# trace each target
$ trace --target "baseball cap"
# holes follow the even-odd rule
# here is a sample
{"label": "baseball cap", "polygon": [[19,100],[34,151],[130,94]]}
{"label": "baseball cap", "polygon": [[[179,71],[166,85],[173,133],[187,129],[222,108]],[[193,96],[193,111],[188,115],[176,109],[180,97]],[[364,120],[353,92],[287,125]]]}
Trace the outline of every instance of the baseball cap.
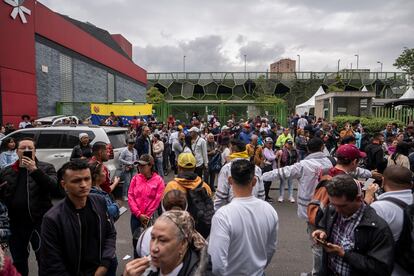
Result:
{"label": "baseball cap", "polygon": [[87,133],[80,133],[79,135],[79,139],[82,139],[84,137],[89,137]]}
{"label": "baseball cap", "polygon": [[340,158],[345,158],[351,160],[367,157],[365,153],[360,151],[355,145],[351,144],[344,144],[346,145],[341,145],[336,152],[337,157]]}
{"label": "baseball cap", "polygon": [[199,128],[193,126],[193,128],[192,126],[189,130],[189,132],[197,132],[198,133],[199,132]]}
{"label": "baseball cap", "polygon": [[127,144],[135,144],[135,140],[131,138],[128,138],[127,140]]}
{"label": "baseball cap", "polygon": [[180,124],[178,127],[178,130],[182,130],[183,128]]}
{"label": "baseball cap", "polygon": [[152,156],[148,154],[145,154],[141,155],[138,161],[137,161],[139,165],[145,165],[152,164],[150,165],[154,164],[154,160]]}
{"label": "baseball cap", "polygon": [[266,139],[265,137],[265,143],[273,143],[273,139],[271,137],[267,137]]}
{"label": "baseball cap", "polygon": [[230,128],[225,125],[224,125],[221,130],[224,131],[225,130],[229,130]]}
{"label": "baseball cap", "polygon": [[179,167],[186,168],[194,168],[196,165],[196,160],[193,154],[188,152],[186,153],[182,153],[178,156],[178,160],[177,161]]}
{"label": "baseball cap", "polygon": [[293,141],[290,139],[288,139],[284,142],[286,143],[293,144]]}
{"label": "baseball cap", "polygon": [[214,125],[218,127],[220,127],[220,123],[219,122],[215,122]]}

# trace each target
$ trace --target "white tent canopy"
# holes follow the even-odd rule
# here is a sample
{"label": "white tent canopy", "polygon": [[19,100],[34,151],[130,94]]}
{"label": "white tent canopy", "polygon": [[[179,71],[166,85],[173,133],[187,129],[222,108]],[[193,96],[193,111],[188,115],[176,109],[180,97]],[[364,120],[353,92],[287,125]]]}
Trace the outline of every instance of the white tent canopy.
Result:
{"label": "white tent canopy", "polygon": [[367,86],[363,86],[362,90],[360,91],[364,92],[368,92],[368,91],[366,87]]}
{"label": "white tent canopy", "polygon": [[411,85],[409,88],[399,99],[414,99],[414,90]]}
{"label": "white tent canopy", "polygon": [[309,99],[305,102],[301,104],[296,106],[296,114],[302,115],[306,112],[310,113],[309,112],[310,109],[315,107],[315,100],[316,96],[322,95],[326,93],[324,91],[322,87],[323,86],[320,86],[316,93]]}

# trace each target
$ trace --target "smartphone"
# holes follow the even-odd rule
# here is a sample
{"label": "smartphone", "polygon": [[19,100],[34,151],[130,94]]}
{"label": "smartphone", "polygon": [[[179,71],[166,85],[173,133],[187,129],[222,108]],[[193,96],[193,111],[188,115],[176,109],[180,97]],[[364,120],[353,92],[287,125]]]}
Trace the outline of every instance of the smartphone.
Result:
{"label": "smartphone", "polygon": [[322,245],[327,245],[327,241],[325,240],[320,239],[318,238],[314,238],[316,241]]}
{"label": "smartphone", "polygon": [[32,159],[33,153],[32,151],[26,151],[26,149],[23,153],[23,157],[24,156],[28,158]]}
{"label": "smartphone", "polygon": [[363,190],[367,190],[370,184],[374,183],[375,179],[371,178],[368,178],[364,183],[364,185],[362,189]]}

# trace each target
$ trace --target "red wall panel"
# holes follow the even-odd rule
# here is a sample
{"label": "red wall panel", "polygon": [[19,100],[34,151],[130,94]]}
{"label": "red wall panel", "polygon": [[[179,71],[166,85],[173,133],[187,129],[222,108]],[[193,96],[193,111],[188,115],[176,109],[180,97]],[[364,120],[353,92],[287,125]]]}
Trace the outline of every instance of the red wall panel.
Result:
{"label": "red wall panel", "polygon": [[13,20],[10,15],[13,9],[12,7],[3,1],[0,1],[0,66],[19,70],[32,73],[35,73],[35,53],[34,30],[35,26],[34,1],[25,1],[23,5],[33,13],[30,15],[26,15],[27,23],[23,24],[20,19],[19,15]]}
{"label": "red wall panel", "polygon": [[128,55],[132,60],[132,44],[124,37],[120,34],[111,34],[111,36],[117,43]]}
{"label": "red wall panel", "polygon": [[31,15],[26,15],[27,23],[23,24],[18,16],[14,20],[10,17],[13,7],[0,0],[0,84],[3,122],[12,122],[17,125],[22,114],[28,114],[33,117],[37,117],[37,101],[35,67],[35,33],[102,64],[145,84],[147,83],[146,71],[131,61],[69,22],[40,3],[33,0],[27,0],[22,4],[31,11]]}
{"label": "red wall panel", "polygon": [[2,92],[3,114],[11,116],[16,116],[20,117],[23,114],[27,114],[33,117],[37,116],[37,95],[19,94],[14,92],[4,91]]}
{"label": "red wall panel", "polygon": [[0,74],[1,84],[2,90],[12,92],[27,94],[33,94],[36,88],[36,79],[34,74],[24,72],[16,70],[5,68],[0,68]]}
{"label": "red wall panel", "polygon": [[28,114],[32,116],[37,116],[37,100],[35,78],[35,43],[34,39],[35,35],[35,5],[34,1],[25,1],[23,5],[31,11],[31,15],[26,15],[27,24],[22,24],[19,14],[13,21],[10,14],[14,8],[1,0],[0,5],[0,66],[1,96],[3,123],[8,122],[13,122],[17,127],[21,114]]}
{"label": "red wall panel", "polygon": [[40,3],[37,3],[36,8],[36,15],[35,29],[36,33],[63,46],[109,67],[145,84],[147,83],[146,71],[132,62],[132,61],[123,56],[79,28],[72,24],[61,16],[55,13]]}

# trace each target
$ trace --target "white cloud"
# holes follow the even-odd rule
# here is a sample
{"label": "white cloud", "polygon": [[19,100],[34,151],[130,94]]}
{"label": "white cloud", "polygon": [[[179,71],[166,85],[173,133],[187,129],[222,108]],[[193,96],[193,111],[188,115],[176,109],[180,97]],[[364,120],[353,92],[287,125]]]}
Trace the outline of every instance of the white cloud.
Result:
{"label": "white cloud", "polygon": [[89,1],[41,0],[41,2],[53,10],[79,20],[90,22],[113,33],[122,33],[134,46],[134,60],[149,71],[182,71],[182,57],[186,55],[186,71],[244,71],[244,54],[247,54],[247,67],[248,71],[265,70],[274,61],[283,57],[297,58],[297,54],[301,54],[301,69],[309,71],[336,70],[337,60],[341,58],[341,68],[348,67],[352,61],[354,68],[356,61],[354,56],[357,52],[360,57],[360,68],[378,69],[377,60],[384,62],[384,71],[394,71],[392,64],[404,46],[413,47],[412,20],[414,13],[414,1],[410,0],[327,0],[293,0],[289,1],[275,0],[260,0],[256,1],[242,0],[212,0],[208,1],[194,0],[168,0],[148,1],[116,0]]}

